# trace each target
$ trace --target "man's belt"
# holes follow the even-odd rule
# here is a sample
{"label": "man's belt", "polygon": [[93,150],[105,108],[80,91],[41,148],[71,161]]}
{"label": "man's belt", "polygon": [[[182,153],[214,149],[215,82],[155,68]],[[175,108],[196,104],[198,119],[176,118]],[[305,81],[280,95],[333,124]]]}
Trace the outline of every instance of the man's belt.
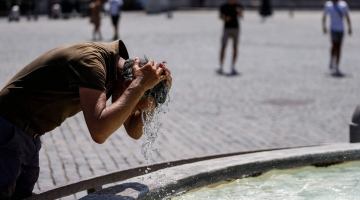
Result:
{"label": "man's belt", "polygon": [[20,119],[10,112],[0,105],[0,116],[4,118],[5,119],[21,129],[29,135],[35,139],[41,136],[43,134],[37,133],[39,132],[29,126],[31,124],[28,122],[26,122]]}

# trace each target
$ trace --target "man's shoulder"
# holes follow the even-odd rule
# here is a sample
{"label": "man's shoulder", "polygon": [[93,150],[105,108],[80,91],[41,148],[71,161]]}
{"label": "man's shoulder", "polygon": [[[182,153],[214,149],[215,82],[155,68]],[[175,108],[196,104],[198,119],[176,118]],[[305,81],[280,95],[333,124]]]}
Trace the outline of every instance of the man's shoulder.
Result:
{"label": "man's shoulder", "polygon": [[221,4],[220,8],[223,8],[229,5],[226,3],[222,4]]}
{"label": "man's shoulder", "polygon": [[331,1],[326,1],[325,3],[325,7],[329,7],[333,6],[333,2]]}
{"label": "man's shoulder", "polygon": [[237,2],[236,7],[240,7],[242,10],[244,8],[242,4],[238,3]]}
{"label": "man's shoulder", "polygon": [[347,7],[348,5],[346,1],[341,0],[341,1],[338,2],[339,6],[342,7]]}

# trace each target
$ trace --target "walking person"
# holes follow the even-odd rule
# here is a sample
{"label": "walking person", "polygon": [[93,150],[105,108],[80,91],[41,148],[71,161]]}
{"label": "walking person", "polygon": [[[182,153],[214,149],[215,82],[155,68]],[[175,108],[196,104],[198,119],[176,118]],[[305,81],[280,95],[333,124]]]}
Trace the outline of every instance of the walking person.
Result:
{"label": "walking person", "polygon": [[109,1],[110,7],[110,13],[113,26],[114,30],[114,35],[113,40],[115,40],[119,38],[118,30],[118,26],[121,15],[121,9],[123,5],[123,0],[111,0]]}
{"label": "walking person", "polygon": [[106,1],[104,0],[93,0],[95,1],[91,2],[89,6],[90,10],[90,24],[91,22],[94,26],[93,35],[93,41],[96,41],[96,35],[98,35],[98,39],[101,40],[102,40],[102,36],[100,28],[101,22],[101,14],[103,3]]}
{"label": "walking person", "polygon": [[220,7],[220,19],[224,21],[224,27],[223,34],[221,42],[222,42],[220,53],[220,65],[218,69],[217,68],[217,73],[222,74],[223,74],[223,66],[226,48],[228,39],[231,38],[233,43],[233,53],[231,65],[231,72],[232,76],[237,74],[235,63],[236,63],[237,56],[238,42],[240,30],[240,27],[238,17],[243,18],[243,7],[240,3],[239,5],[236,0],[228,0],[228,2],[224,4]]}
{"label": "walking person", "polygon": [[[153,109],[163,103],[164,98],[157,91],[164,91],[168,92],[171,87],[172,80],[170,72],[163,63],[157,63],[151,60],[144,64],[137,57],[128,69],[127,64],[129,57],[126,47],[121,40],[108,43],[84,42],[60,47],[50,50],[31,62],[16,74],[4,87],[0,92],[0,199],[23,199],[31,196],[34,186],[38,179],[40,170],[39,165],[39,152],[41,148],[40,137],[58,127],[68,118],[73,116],[82,111],[90,135],[94,142],[102,144],[118,129],[123,125],[130,138],[139,139],[142,135],[143,122],[141,113],[145,110]],[[107,105],[107,100],[112,97],[111,103]]]}
{"label": "walking person", "polygon": [[262,0],[262,1],[259,12],[262,17],[262,21],[264,22],[266,18],[267,17],[272,15],[272,9],[271,0]]}
{"label": "walking person", "polygon": [[341,48],[344,32],[344,16],[346,20],[348,28],[348,34],[350,35],[352,34],[351,21],[349,15],[349,8],[346,2],[341,0],[332,0],[325,3],[324,11],[322,21],[323,28],[323,32],[326,34],[328,31],[326,24],[326,18],[328,14],[330,17],[330,30],[331,40],[332,44],[330,54],[330,62],[329,67],[331,74],[336,75],[342,75],[339,69],[339,65],[341,52]]}

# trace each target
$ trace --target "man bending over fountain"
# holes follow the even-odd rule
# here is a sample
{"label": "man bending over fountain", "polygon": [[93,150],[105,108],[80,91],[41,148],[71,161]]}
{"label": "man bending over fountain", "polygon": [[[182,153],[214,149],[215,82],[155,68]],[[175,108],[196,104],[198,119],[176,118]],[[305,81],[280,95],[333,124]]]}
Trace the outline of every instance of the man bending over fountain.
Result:
{"label": "man bending over fountain", "polygon": [[[157,63],[151,60],[140,67],[138,58],[127,62],[133,61],[131,66],[132,78],[125,80],[123,73],[124,64],[129,57],[127,50],[123,42],[119,40],[109,43],[101,43],[85,42],[53,49],[40,56],[22,69],[7,83],[0,93],[0,199],[22,199],[32,195],[32,191],[39,175],[39,151],[41,147],[40,136],[54,129],[68,118],[82,111],[91,137],[97,143],[101,144],[123,124],[130,137],[137,139],[141,137],[143,124],[140,111],[148,109],[148,105],[154,107],[164,101],[151,90],[155,87],[167,87],[158,91],[167,91],[171,88],[172,79],[169,71],[163,63]],[[112,104],[107,105],[106,101],[112,95]]]}

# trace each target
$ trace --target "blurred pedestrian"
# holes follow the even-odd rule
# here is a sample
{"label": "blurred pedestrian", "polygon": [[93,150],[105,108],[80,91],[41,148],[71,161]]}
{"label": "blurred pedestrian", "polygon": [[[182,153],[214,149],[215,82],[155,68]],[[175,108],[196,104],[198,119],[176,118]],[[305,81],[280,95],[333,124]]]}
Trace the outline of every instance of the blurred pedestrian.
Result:
{"label": "blurred pedestrian", "polygon": [[118,26],[121,15],[121,9],[123,5],[123,0],[111,0],[109,1],[110,7],[110,13],[113,26],[114,30],[114,35],[113,40],[115,40],[119,38],[118,30]]}
{"label": "blurred pedestrian", "polygon": [[222,74],[223,72],[223,64],[225,53],[227,42],[229,38],[231,38],[233,42],[233,53],[231,67],[231,74],[235,75],[237,72],[235,68],[235,64],[237,56],[237,48],[239,35],[240,31],[240,27],[238,19],[238,17],[243,18],[243,7],[240,3],[239,5],[236,0],[228,0],[228,2],[224,4],[220,7],[220,19],[224,21],[224,28],[223,32],[221,49],[220,54],[220,65],[218,70],[217,68],[217,73]]}
{"label": "blurred pedestrian", "polygon": [[349,8],[346,2],[341,0],[334,0],[325,2],[324,12],[322,20],[323,27],[323,31],[326,35],[327,32],[326,21],[327,14],[330,16],[330,32],[332,44],[330,56],[330,62],[329,66],[331,74],[337,75],[341,75],[339,68],[339,64],[341,52],[341,48],[344,32],[344,27],[343,18],[345,17],[347,22],[348,28],[348,34],[351,35],[352,33],[351,23],[349,15]]}
{"label": "blurred pedestrian", "polygon": [[102,35],[100,30],[101,20],[101,12],[103,4],[106,1],[102,0],[93,0],[90,4],[89,6],[90,10],[90,24],[91,22],[94,26],[93,35],[93,41],[96,41],[96,35],[98,35],[99,40],[102,40]]}
{"label": "blurred pedestrian", "polygon": [[37,20],[36,5],[36,1],[34,0],[27,0],[25,4],[26,8],[26,12],[27,18],[29,21],[33,15],[34,20]]}
{"label": "blurred pedestrian", "polygon": [[262,1],[259,12],[260,12],[261,17],[262,15],[263,20],[267,19],[265,18],[272,15],[272,11],[271,0],[262,0]]}
{"label": "blurred pedestrian", "polygon": [[71,14],[73,10],[73,3],[69,0],[62,0],[61,3],[63,18],[66,19],[70,18],[71,16]]}

